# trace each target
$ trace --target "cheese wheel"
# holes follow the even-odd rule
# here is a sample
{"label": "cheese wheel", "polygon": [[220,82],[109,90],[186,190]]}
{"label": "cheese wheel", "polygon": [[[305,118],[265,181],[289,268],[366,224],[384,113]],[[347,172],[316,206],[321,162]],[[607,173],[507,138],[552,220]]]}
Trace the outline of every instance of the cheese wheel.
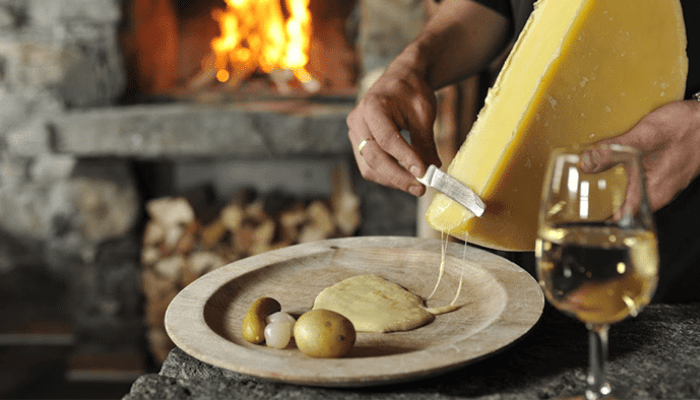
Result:
{"label": "cheese wheel", "polygon": [[426,213],[427,221],[433,228],[480,245],[500,250],[529,251],[534,249],[542,180],[551,148],[576,144],[588,144],[625,133],[647,114],[665,104],[683,98],[688,66],[684,20],[679,0],[539,0],[535,7],[488,96],[466,140],[447,169],[449,173],[476,191],[486,204],[486,212],[480,219],[441,193],[436,195]]}

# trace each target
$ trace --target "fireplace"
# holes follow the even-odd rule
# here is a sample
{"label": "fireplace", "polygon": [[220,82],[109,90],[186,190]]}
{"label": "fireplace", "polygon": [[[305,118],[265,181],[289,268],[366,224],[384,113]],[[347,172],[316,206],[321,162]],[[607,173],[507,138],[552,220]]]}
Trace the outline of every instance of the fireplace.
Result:
{"label": "fireplace", "polygon": [[172,0],[133,0],[125,9],[125,24],[122,33],[129,84],[129,102],[157,98],[202,99],[206,93],[208,99],[235,101],[240,99],[282,97],[291,98],[353,96],[355,92],[358,68],[357,52],[354,45],[357,34],[357,5],[355,1],[331,0],[204,0],[197,1]]}
{"label": "fireplace", "polygon": [[[36,354],[36,346],[50,346],[58,362],[64,378],[73,381],[106,380],[130,382],[154,361],[145,344],[143,300],[139,276],[144,227],[148,218],[145,206],[150,200],[178,194],[190,184],[200,187],[198,177],[219,175],[244,182],[247,178],[262,183],[265,170],[298,171],[289,189],[330,196],[332,184],[324,182],[331,168],[346,170],[360,202],[363,220],[356,235],[415,234],[415,198],[368,183],[357,177],[344,119],[373,71],[381,70],[418,32],[425,15],[422,0],[362,0],[355,3],[336,0],[310,0],[309,11],[321,26],[311,38],[310,60],[318,53],[339,55],[310,61],[307,69],[318,84],[307,86],[284,70],[269,74],[257,67],[236,83],[215,77],[219,69],[205,69],[211,53],[208,43],[220,34],[221,27],[213,25],[215,10],[227,8],[223,0],[149,2],[171,7],[162,14],[177,22],[169,31],[179,38],[167,46],[179,50],[157,60],[166,64],[151,75],[137,71],[139,47],[132,35],[137,27],[134,14],[135,0],[20,0],[0,2],[0,238],[0,296],[8,300],[1,312],[0,346],[14,346],[17,354]],[[52,300],[26,306],[33,298],[16,293],[51,294]],[[41,368],[28,368],[14,384],[31,382],[32,372]],[[43,359],[24,358],[22,365],[50,365]],[[0,396],[13,391],[13,386],[0,387]],[[345,37],[331,45],[325,41],[341,35]],[[217,182],[217,186],[234,187],[231,181]],[[41,312],[21,312],[39,307]],[[160,45],[148,51],[161,52]]]}

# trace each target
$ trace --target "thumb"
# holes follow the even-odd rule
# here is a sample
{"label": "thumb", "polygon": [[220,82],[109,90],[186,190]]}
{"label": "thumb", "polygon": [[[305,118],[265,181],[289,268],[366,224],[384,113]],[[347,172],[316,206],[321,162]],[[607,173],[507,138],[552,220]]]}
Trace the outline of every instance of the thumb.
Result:
{"label": "thumb", "polygon": [[586,149],[581,153],[580,164],[581,170],[586,173],[599,173],[609,169],[612,165],[612,156],[614,152],[612,149],[616,143],[603,143],[599,142]]}
{"label": "thumb", "polygon": [[593,144],[581,154],[581,167],[584,172],[593,173],[604,171],[612,166],[614,150],[614,146],[623,146],[635,148],[641,151],[645,151],[654,148],[656,135],[646,125],[640,124],[629,131],[618,136],[600,141]]}

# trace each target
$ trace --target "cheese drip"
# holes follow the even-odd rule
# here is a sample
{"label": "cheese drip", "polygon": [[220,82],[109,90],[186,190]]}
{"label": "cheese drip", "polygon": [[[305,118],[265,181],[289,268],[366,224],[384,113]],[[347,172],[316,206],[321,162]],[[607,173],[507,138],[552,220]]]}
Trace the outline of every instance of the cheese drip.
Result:
{"label": "cheese drip", "polygon": [[[437,315],[453,311],[453,310],[457,309],[457,301],[460,295],[463,284],[464,271],[466,262],[466,256],[468,245],[468,243],[465,239],[462,258],[462,266],[458,286],[453,300],[447,305],[439,307],[427,308],[426,310],[433,314]],[[428,298],[429,300],[434,295],[438,288],[444,274],[446,253],[447,248],[449,241],[449,235],[444,235],[444,232],[441,236],[441,262],[439,267],[438,278],[435,286]]]}
{"label": "cheese drip", "polygon": [[438,277],[435,285],[430,295],[426,298],[429,300],[433,297],[437,290],[440,284],[442,278],[444,274],[445,266],[446,249],[449,242],[449,234],[445,234],[444,232],[441,232],[441,261],[439,266]]}

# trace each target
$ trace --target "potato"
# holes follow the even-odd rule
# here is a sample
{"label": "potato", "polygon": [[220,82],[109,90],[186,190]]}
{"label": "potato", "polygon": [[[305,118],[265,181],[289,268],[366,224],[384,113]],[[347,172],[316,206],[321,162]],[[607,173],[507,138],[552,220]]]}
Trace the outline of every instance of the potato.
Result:
{"label": "potato", "polygon": [[264,331],[266,324],[266,319],[269,315],[281,310],[281,304],[276,300],[269,297],[260,297],[251,305],[244,318],[242,325],[242,335],[246,341],[257,344],[264,341]]}
{"label": "potato", "polygon": [[349,319],[333,311],[321,309],[314,309],[301,315],[295,324],[293,333],[297,347],[305,354],[317,358],[334,358],[341,357],[349,353],[355,343],[356,335],[355,329]]}

